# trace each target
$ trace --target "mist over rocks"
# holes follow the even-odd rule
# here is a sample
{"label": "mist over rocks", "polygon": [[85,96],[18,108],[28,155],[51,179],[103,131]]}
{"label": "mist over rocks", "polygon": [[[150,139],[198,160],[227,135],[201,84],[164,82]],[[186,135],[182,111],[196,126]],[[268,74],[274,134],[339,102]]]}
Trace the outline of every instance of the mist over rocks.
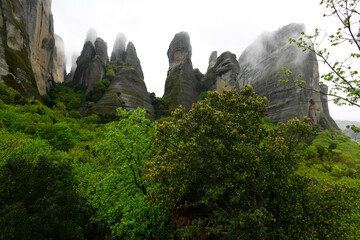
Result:
{"label": "mist over rocks", "polygon": [[[270,102],[268,116],[274,123],[279,122],[285,122],[292,118],[306,116],[310,117],[312,124],[320,124],[323,126],[337,127],[327,111],[327,102],[322,101],[320,93],[318,61],[315,54],[310,51],[304,52],[295,45],[289,45],[288,38],[293,38],[297,39],[305,30],[305,26],[301,24],[292,23],[274,32],[268,32],[263,34],[241,54],[239,59],[240,71],[238,78],[239,89],[248,84],[252,85],[256,93],[261,96],[266,96]],[[300,74],[306,83],[304,88],[295,87],[293,84],[286,85],[282,83],[278,83],[279,77],[278,72],[282,72],[283,66],[292,71],[295,78]]]}
{"label": "mist over rocks", "polygon": [[124,33],[118,33],[118,34],[114,43],[114,46],[111,55],[111,59],[109,59],[113,62],[114,61],[118,61],[118,60],[122,61],[124,60],[124,56],[126,52],[126,45],[127,39]]}
{"label": "mist over rocks", "polygon": [[95,29],[91,28],[92,29],[89,29],[86,36],[85,43],[87,42],[91,42],[93,45],[98,37],[98,35]]}
{"label": "mist over rocks", "polygon": [[[116,74],[112,77],[110,85],[97,102],[91,103],[84,100],[83,105],[84,110],[83,115],[86,116],[93,114],[117,114],[116,109],[120,107],[127,110],[136,110],[138,107],[146,109],[146,115],[149,119],[154,120],[154,110],[144,80],[141,64],[136,52],[135,45],[131,42],[126,45],[126,38],[124,34],[119,34],[115,43],[110,64],[107,68],[111,69]],[[72,83],[77,89],[86,88],[86,94],[89,95],[94,89],[95,83],[106,79],[104,65],[109,63],[107,52],[107,45],[105,41],[98,37],[93,45],[90,41],[85,43],[83,50],[80,56],[77,60],[77,66]]]}
{"label": "mist over rocks", "polygon": [[163,97],[165,102],[169,105],[169,109],[172,110],[181,105],[188,110],[190,110],[193,103],[197,102],[198,96],[199,94],[196,89],[196,79],[193,67],[191,60],[192,52],[192,48],[190,42],[190,38],[187,32],[181,32],[176,34],[174,38],[170,44],[167,54],[169,59],[169,69],[167,74],[167,78],[165,84],[165,89]]}

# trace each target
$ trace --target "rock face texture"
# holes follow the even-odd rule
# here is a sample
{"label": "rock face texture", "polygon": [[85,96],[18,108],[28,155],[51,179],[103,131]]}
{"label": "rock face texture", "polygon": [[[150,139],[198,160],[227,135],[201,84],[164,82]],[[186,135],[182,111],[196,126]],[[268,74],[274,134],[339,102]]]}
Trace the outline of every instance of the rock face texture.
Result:
{"label": "rock face texture", "polygon": [[180,33],[176,34],[174,38],[170,44],[167,54],[169,59],[169,68],[165,85],[165,89],[163,97],[165,101],[169,106],[169,109],[172,110],[180,105],[184,106],[189,111],[193,103],[197,102],[198,94],[196,90],[196,80],[194,71],[191,60],[192,48],[190,43],[190,39],[189,35],[185,32]]}
{"label": "rock face texture", "polygon": [[108,49],[107,44],[103,39],[99,38],[97,38],[94,43],[95,49],[96,54],[99,55],[101,62],[102,60],[105,64],[109,63],[109,59],[107,51]]}
{"label": "rock face texture", "polygon": [[[134,44],[130,42],[128,44],[126,50],[122,47],[125,42],[123,42],[124,36],[119,42],[115,44],[112,56],[112,64],[116,65],[115,77],[108,88],[105,93],[97,103],[87,111],[86,110],[85,115],[95,114],[116,114],[116,109],[120,107],[129,110],[134,110],[139,107],[146,109],[146,115],[150,120],[154,120],[154,109],[151,103],[150,97],[147,91],[139,58],[138,58]],[[78,69],[80,66],[78,62]]]}
{"label": "rock face texture", "polygon": [[53,61],[53,78],[54,82],[58,83],[62,83],[64,81],[66,73],[66,68],[64,52],[64,45],[63,41],[61,37],[57,35],[55,35],[55,40],[56,52],[54,52]]}
{"label": "rock face texture", "polygon": [[[319,124],[326,125],[327,123],[333,127],[337,127],[335,123],[331,118],[327,109],[327,103],[324,98],[319,92],[321,88],[319,84],[319,77],[318,64],[315,54],[309,51],[304,52],[295,45],[289,45],[288,39],[293,38],[297,39],[305,29],[304,25],[293,23],[273,32],[263,34],[251,45],[242,53],[239,59],[240,71],[238,78],[238,89],[242,88],[245,84],[251,84],[258,95],[267,97],[270,103],[268,115],[273,122],[286,121],[292,118],[306,116],[310,117],[312,124]],[[282,71],[283,66],[293,72],[294,79],[300,74],[302,75],[302,80],[307,81],[302,88],[296,87],[292,84],[286,85],[282,83],[277,83],[280,77],[277,73]]]}
{"label": "rock face texture", "polygon": [[[220,55],[216,60],[213,52],[210,58],[208,71],[206,75],[205,89],[211,91],[216,91],[221,92],[224,90],[237,89],[238,87],[237,83],[237,79],[240,69],[238,62],[236,58],[236,55],[229,52],[225,52]],[[215,61],[215,64],[211,64]]]}
{"label": "rock face texture", "polygon": [[94,45],[92,42],[88,41],[85,43],[82,51],[76,62],[77,63],[77,67],[74,73],[74,78],[73,76],[72,84],[75,88],[80,89],[84,89],[88,92],[93,91],[95,83],[102,80],[105,73],[103,65],[105,59],[106,62],[108,60],[107,51],[107,46],[105,42],[101,39],[97,38]]}
{"label": "rock face texture", "polygon": [[213,51],[210,56],[209,59],[209,63],[208,70],[209,70],[214,67],[217,61],[218,54],[217,51]]}
{"label": "rock face texture", "polygon": [[18,90],[26,97],[33,98],[40,98],[40,94],[44,96],[54,80],[54,70],[59,66],[54,65],[56,54],[55,40],[53,26],[53,18],[51,12],[51,0],[1,0],[0,5],[0,26],[1,30],[0,51],[0,73],[2,81]]}

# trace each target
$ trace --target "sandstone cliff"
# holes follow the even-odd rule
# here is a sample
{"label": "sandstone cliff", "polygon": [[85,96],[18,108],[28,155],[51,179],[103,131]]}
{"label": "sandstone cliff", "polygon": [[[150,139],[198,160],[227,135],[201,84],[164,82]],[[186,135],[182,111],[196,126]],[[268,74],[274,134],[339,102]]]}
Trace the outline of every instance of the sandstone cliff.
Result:
{"label": "sandstone cliff", "polygon": [[[238,78],[238,82],[239,88],[247,84],[251,84],[254,88],[255,92],[261,96],[266,96],[270,102],[268,115],[273,122],[286,121],[292,118],[297,117],[307,116],[311,118],[312,124],[320,124],[324,126],[329,125],[337,127],[335,123],[331,118],[327,109],[327,102],[324,96],[320,95],[319,75],[318,64],[315,54],[309,51],[304,52],[295,45],[289,45],[289,37],[297,39],[301,33],[305,31],[305,26],[301,24],[295,24],[293,23],[273,32],[264,33],[251,45],[242,53],[239,59],[240,71]],[[286,85],[277,81],[281,78],[277,73],[282,71],[283,66],[293,72],[292,76],[296,79],[299,74],[303,76],[300,78],[306,82],[302,89],[291,84]]]}
{"label": "sandstone cliff", "polygon": [[[63,71],[63,66],[59,66],[55,64],[56,51],[53,24],[53,18],[51,12],[51,0],[1,0],[0,7],[0,28],[1,32],[0,45],[0,71],[1,79],[7,84],[13,87],[19,91],[25,96],[31,98],[40,98],[40,95],[45,95],[54,80],[54,72],[60,67]],[[61,82],[61,79],[56,80]]]}
{"label": "sandstone cliff", "polygon": [[169,106],[169,109],[172,110],[181,105],[185,107],[188,111],[191,108],[192,104],[196,102],[199,94],[196,90],[196,79],[194,71],[191,60],[192,50],[190,42],[190,37],[185,31],[180,33],[176,34],[174,38],[170,44],[167,54],[169,59],[169,67],[166,81],[165,85],[165,89],[163,97],[165,101]]}

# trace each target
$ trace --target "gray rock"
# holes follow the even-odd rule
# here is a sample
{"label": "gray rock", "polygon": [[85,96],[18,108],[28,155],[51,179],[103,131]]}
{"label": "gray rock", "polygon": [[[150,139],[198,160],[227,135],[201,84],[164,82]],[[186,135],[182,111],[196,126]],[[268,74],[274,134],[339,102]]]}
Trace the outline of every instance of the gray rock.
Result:
{"label": "gray rock", "polygon": [[168,50],[169,66],[168,74],[165,85],[165,89],[163,97],[165,101],[169,106],[169,109],[172,110],[180,105],[184,106],[189,111],[193,103],[197,102],[198,94],[196,90],[196,80],[191,60],[192,50],[190,43],[190,39],[189,35],[185,31],[180,33],[176,34],[170,45]]}
{"label": "gray rock", "polygon": [[124,59],[126,51],[126,44],[127,40],[125,35],[123,33],[119,33],[116,38],[111,56],[111,60],[112,62],[117,61],[124,61]]}
{"label": "gray rock", "polygon": [[61,37],[57,35],[55,35],[55,42],[56,50],[52,58],[53,60],[53,74],[52,74],[54,82],[59,83],[60,83],[64,82],[66,73],[65,59],[64,52],[64,43]]}
{"label": "gray rock", "polygon": [[230,52],[224,52],[218,57],[216,62],[208,71],[206,75],[205,89],[209,91],[215,91],[222,92],[224,88],[225,90],[236,89],[238,88],[237,83],[237,77],[239,73],[240,69],[238,62],[235,55]]}
{"label": "gray rock", "polygon": [[[261,96],[266,96],[270,102],[268,116],[275,122],[285,122],[294,117],[302,118],[304,116],[310,117],[313,124],[323,123],[327,119],[331,119],[330,115],[324,112],[324,106],[328,103],[321,103],[318,64],[315,54],[309,51],[304,52],[295,45],[289,45],[288,41],[289,37],[297,39],[305,29],[304,24],[297,24],[293,23],[273,32],[264,33],[242,53],[239,59],[240,69],[240,73],[238,77],[238,87],[239,89],[248,84],[252,85],[256,93]],[[286,85],[277,81],[281,78],[277,73],[282,71],[283,66],[292,71],[294,79],[301,73],[301,79],[307,82],[302,88],[296,87],[292,84]],[[335,127],[337,125],[329,124]]]}
{"label": "gray rock", "polygon": [[116,109],[120,107],[127,110],[134,110],[138,108],[138,107],[146,109],[146,115],[150,120],[154,120],[154,111],[145,83],[142,78],[139,72],[133,68],[129,68],[128,66],[123,66],[118,68],[115,78],[111,84],[102,98],[91,108],[84,114],[87,116],[95,113],[98,114],[116,114]]}
{"label": "gray rock", "polygon": [[109,59],[107,51],[107,44],[103,39],[99,38],[97,38],[94,45],[95,45],[95,50],[97,56],[98,54],[100,58],[106,65],[109,61]]}
{"label": "gray rock", "polygon": [[78,88],[88,88],[89,84],[89,71],[91,71],[90,67],[90,63],[93,61],[96,54],[95,48],[92,43],[88,41],[84,45],[83,49],[80,56],[79,57],[76,62],[77,64],[77,68],[76,68],[72,82],[72,85]]}
{"label": "gray rock", "polygon": [[136,52],[136,49],[133,43],[131,42],[129,42],[127,46],[126,52],[125,55],[125,59],[124,59],[126,64],[135,68],[139,73],[142,79],[144,78],[143,73],[141,66],[141,64]]}
{"label": "gray rock", "polygon": [[210,69],[214,67],[217,61],[217,51],[213,51],[210,56],[209,59],[209,65],[207,70],[209,71]]}

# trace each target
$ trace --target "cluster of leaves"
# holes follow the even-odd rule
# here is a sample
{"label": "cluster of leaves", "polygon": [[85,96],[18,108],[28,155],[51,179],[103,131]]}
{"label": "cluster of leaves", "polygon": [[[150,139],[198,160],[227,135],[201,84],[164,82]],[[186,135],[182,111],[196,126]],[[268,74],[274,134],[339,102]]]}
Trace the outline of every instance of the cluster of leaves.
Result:
{"label": "cluster of leaves", "polygon": [[169,105],[167,104],[166,103],[163,98],[156,97],[155,93],[151,93],[149,94],[151,101],[151,102],[154,107],[155,119],[159,120],[163,118],[169,117],[170,115]]}
{"label": "cluster of leaves", "polygon": [[92,102],[98,102],[105,93],[107,89],[110,85],[111,82],[107,79],[103,79],[103,80],[96,82],[93,90],[89,92],[86,96],[86,100]]}
{"label": "cluster of leaves", "polygon": [[[266,111],[267,99],[256,97],[250,86],[246,86],[239,95],[234,91],[226,91],[222,94],[210,93],[205,100],[197,104],[186,114],[181,108],[174,112],[172,121],[164,122],[158,126],[155,147],[159,152],[149,164],[148,177],[159,190],[151,195],[151,201],[156,203],[160,201],[171,214],[173,220],[177,225],[179,235],[184,239],[314,239],[327,237],[335,239],[347,238],[350,230],[345,222],[354,203],[355,189],[335,185],[327,186],[319,185],[317,181],[298,175],[295,170],[302,159],[301,152],[306,141],[313,134],[310,126],[297,120],[292,120],[275,128],[265,128],[262,119]],[[347,207],[343,208],[340,199],[346,201]],[[325,193],[325,188],[330,190]]]}
{"label": "cluster of leaves", "polygon": [[56,105],[60,103],[64,104],[66,108],[67,111],[78,111],[81,107],[82,98],[84,97],[85,92],[82,90],[75,91],[74,89],[63,84],[56,84],[51,90],[48,95],[44,96],[43,98],[46,105],[51,108]]}
{"label": "cluster of leaves", "polygon": [[[298,39],[289,39],[290,43],[294,43],[305,51],[313,51],[319,58],[330,70],[328,73],[322,75],[321,78],[326,82],[332,83],[332,88],[328,94],[329,95],[335,97],[334,102],[339,105],[343,105],[346,104],[359,107],[358,101],[360,98],[360,76],[358,70],[353,68],[351,64],[357,62],[360,57],[360,44],[359,21],[360,13],[358,10],[360,0],[321,0],[320,4],[325,6],[329,12],[323,15],[326,17],[334,17],[338,19],[340,26],[335,33],[327,34],[318,40],[321,34],[319,29],[315,29],[315,33],[312,35],[308,35],[302,32],[302,36]],[[333,59],[331,53],[331,49],[336,49],[336,47],[341,47],[341,51],[346,54],[343,60]],[[325,37],[329,45],[328,48],[322,48],[321,43]]]}
{"label": "cluster of leaves", "polygon": [[[250,86],[246,86],[239,95],[236,91],[225,91],[221,94],[209,92],[207,97],[187,113],[181,108],[176,110],[172,116],[154,123],[145,118],[145,111],[140,109],[133,111],[118,110],[118,117],[109,123],[103,125],[100,116],[94,115],[81,119],[72,117],[64,103],[58,102],[50,109],[37,101],[27,100],[21,106],[12,90],[4,88],[9,94],[3,96],[11,105],[0,102],[0,239],[327,239],[357,239],[360,213],[357,189],[359,178],[356,174],[348,175],[335,174],[336,164],[344,164],[349,168],[357,170],[357,161],[351,163],[342,159],[334,161],[340,150],[347,160],[346,149],[348,141],[341,135],[335,136],[327,132],[321,133],[314,140],[312,128],[296,119],[277,126],[272,125],[270,120],[263,118],[267,110],[268,101],[255,95]],[[326,167],[332,164],[333,168],[326,177],[315,171],[314,156]],[[358,157],[359,150],[354,148],[351,157]],[[321,152],[321,144],[328,152]],[[313,147],[308,145],[313,141]]]}

